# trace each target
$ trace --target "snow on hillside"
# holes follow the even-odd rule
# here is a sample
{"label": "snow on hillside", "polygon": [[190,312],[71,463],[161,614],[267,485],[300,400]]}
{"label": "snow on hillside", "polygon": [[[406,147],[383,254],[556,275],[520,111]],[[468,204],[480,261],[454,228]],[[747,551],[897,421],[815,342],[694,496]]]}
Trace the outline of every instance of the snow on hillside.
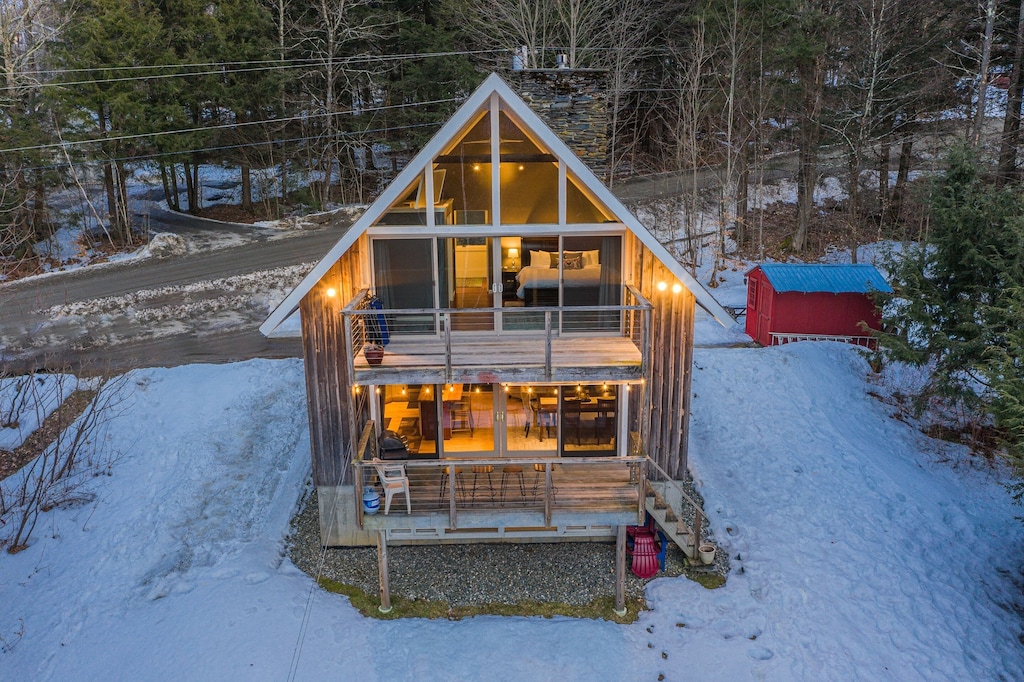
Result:
{"label": "snow on hillside", "polygon": [[267,361],[135,371],[133,403],[112,425],[110,446],[121,454],[111,476],[94,479],[95,502],[81,508],[56,510],[45,517],[27,551],[0,557],[0,667],[6,680],[285,680],[296,660],[295,679],[524,680],[655,680],[876,680],[1023,679],[1019,641],[1021,528],[1007,495],[993,473],[936,461],[935,444],[889,416],[887,407],[868,395],[867,366],[852,347],[805,343],[770,349],[697,349],[690,460],[717,538],[733,559],[727,586],[711,592],[683,578],[657,579],[647,588],[651,609],[634,625],[566,619],[480,617],[459,622],[363,619],[343,597],[322,592],[286,558],[285,536],[310,468],[301,362]]}

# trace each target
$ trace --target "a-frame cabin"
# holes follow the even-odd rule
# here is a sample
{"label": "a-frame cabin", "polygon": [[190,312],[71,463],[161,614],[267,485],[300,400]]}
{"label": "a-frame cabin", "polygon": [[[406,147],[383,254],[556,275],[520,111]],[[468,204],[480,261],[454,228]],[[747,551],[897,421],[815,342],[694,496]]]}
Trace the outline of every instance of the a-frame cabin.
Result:
{"label": "a-frame cabin", "polygon": [[[685,469],[695,302],[725,325],[734,321],[507,84],[492,73],[260,327],[270,335],[294,310],[300,310],[310,418],[313,480],[318,492],[323,544],[331,545],[394,541],[427,542],[462,540],[623,537],[623,526],[643,522],[647,478],[679,478]],[[363,515],[360,499],[365,486],[378,486],[374,457],[394,457],[408,480],[387,514]],[[377,452],[384,431],[395,433],[407,451]],[[371,350],[387,340],[382,361],[376,365]]]}

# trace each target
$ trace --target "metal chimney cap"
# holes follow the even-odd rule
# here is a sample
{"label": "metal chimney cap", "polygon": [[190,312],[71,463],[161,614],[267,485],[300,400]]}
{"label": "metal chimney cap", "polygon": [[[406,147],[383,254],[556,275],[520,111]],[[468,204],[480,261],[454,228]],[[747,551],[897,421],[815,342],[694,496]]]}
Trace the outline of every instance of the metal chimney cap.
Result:
{"label": "metal chimney cap", "polygon": [[556,57],[556,68],[561,69],[568,69],[568,56],[565,54],[558,54]]}

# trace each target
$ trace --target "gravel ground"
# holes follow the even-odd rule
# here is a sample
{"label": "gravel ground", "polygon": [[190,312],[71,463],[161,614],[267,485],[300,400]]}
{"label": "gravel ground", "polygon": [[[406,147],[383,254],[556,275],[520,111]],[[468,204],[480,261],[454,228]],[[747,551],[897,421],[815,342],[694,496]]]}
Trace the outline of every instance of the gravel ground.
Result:
{"label": "gravel ground", "polygon": [[[408,546],[388,545],[390,587],[392,594],[407,598],[440,601],[454,607],[490,604],[515,604],[527,601],[561,603],[577,606],[584,605],[599,597],[614,596],[614,543],[594,542],[566,543],[478,543]],[[322,576],[360,589],[371,595],[379,595],[376,547],[330,548],[324,552]],[[321,553],[315,489],[293,521],[290,558],[302,570],[315,578]],[[683,576],[685,555],[671,544],[667,553],[665,570],[656,577]],[[627,566],[625,586],[627,600],[643,599],[645,581],[631,574]],[[724,558],[708,569],[724,575],[727,568]]]}

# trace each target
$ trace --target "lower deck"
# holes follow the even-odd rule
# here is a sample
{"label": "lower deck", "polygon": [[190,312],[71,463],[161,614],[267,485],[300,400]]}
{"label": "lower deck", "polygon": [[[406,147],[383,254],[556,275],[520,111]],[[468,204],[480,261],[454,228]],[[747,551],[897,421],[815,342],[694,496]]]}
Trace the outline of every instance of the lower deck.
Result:
{"label": "lower deck", "polygon": [[[374,514],[364,513],[363,499],[357,500],[359,524],[363,530],[384,531],[391,540],[413,539],[434,540],[473,533],[491,538],[514,535],[525,537],[566,534],[609,534],[615,526],[640,523],[643,517],[644,468],[642,458],[611,457],[575,459],[555,458],[464,459],[387,461],[373,460],[357,463],[357,491],[369,487],[379,495],[379,511]],[[384,481],[401,473],[406,482],[387,502]],[[393,468],[388,471],[381,469],[385,464]]]}

